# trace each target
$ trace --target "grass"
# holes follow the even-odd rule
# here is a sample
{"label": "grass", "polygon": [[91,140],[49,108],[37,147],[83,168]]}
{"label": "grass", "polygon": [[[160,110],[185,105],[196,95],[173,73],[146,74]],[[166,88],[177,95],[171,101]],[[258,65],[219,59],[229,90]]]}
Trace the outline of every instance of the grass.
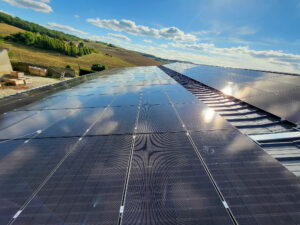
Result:
{"label": "grass", "polygon": [[68,64],[72,66],[72,68],[77,70],[80,67],[89,69],[94,64],[100,63],[106,65],[108,68],[125,67],[135,66],[116,57],[111,57],[101,53],[95,53],[77,58],[64,55],[52,51],[44,50],[39,49],[15,43],[11,43],[4,40],[4,45],[9,48],[12,53],[13,51],[13,55],[12,61],[18,61],[32,63],[47,66],[51,66],[64,67]]}
{"label": "grass", "polygon": [[0,36],[8,36],[8,35],[17,33],[21,32],[25,32],[25,30],[9,25],[8,24],[0,23]]}
{"label": "grass", "polygon": [[136,66],[147,66],[162,65],[163,63],[150,58],[145,57],[132,51],[117,47],[110,47],[104,44],[93,42],[89,42],[84,44],[87,45],[96,49],[105,54],[108,54],[112,56],[117,57],[127,62]]}
{"label": "grass", "polygon": [[[47,66],[51,66],[64,67],[68,64],[72,66],[73,69],[78,70],[79,66],[82,68],[90,69],[93,64],[103,64],[110,68],[122,67],[141,66],[146,66],[161,65],[162,63],[150,58],[145,57],[132,51],[117,47],[110,47],[107,45],[101,43],[91,42],[86,42],[85,45],[92,47],[100,51],[97,53],[76,58],[65,55],[52,51],[39,49],[19,44],[6,41],[0,40],[1,44],[9,48],[13,56],[11,60],[16,61],[31,63]],[[5,36],[16,33],[21,32],[25,32],[25,30],[6,24],[0,22],[0,36]]]}

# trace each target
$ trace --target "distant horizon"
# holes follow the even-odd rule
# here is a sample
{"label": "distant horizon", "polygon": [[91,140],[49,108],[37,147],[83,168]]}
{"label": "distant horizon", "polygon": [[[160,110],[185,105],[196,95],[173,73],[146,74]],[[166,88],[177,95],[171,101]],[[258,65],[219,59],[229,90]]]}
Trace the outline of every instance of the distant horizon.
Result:
{"label": "distant horizon", "polygon": [[300,39],[299,35],[300,1],[294,0],[283,2],[279,0],[254,1],[238,0],[171,0],[142,2],[135,0],[101,1],[91,0],[87,1],[29,0],[0,0],[0,11],[47,27],[87,39],[111,43],[126,49],[145,53],[166,59],[186,61],[199,64],[228,67],[300,74]]}

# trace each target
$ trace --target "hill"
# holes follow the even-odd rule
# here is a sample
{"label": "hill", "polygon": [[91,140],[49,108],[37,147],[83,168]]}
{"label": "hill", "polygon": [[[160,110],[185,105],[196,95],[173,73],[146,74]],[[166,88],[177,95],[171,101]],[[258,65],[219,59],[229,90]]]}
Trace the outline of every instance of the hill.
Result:
{"label": "hill", "polygon": [[86,45],[94,48],[105,54],[120,58],[121,59],[133,65],[138,66],[148,66],[161,65],[164,63],[163,62],[155,60],[156,59],[146,57],[133,51],[132,51],[122,48],[104,43],[91,41],[84,44],[86,44]]}
{"label": "hill", "polygon": [[73,35],[67,34],[63,32],[50,29],[45,27],[38,24],[23,20],[17,17],[14,17],[5,13],[1,12],[0,13],[0,22],[3,23],[17,27],[21,29],[35,33],[45,34],[51,37],[65,40],[66,41],[74,41],[79,40],[81,39]]}
{"label": "hill", "polygon": [[154,60],[163,63],[161,64],[172,63],[179,62],[183,62],[185,61],[175,60],[166,59],[158,57],[157,57],[153,55],[145,53],[139,52],[135,52],[138,54],[148,58],[154,59]]}
{"label": "hill", "polygon": [[52,30],[37,24],[23,20],[17,17],[13,17],[4,13],[0,12],[0,36],[4,37],[21,32],[29,31],[34,33],[36,32],[47,35],[50,37],[57,38],[61,40],[69,41],[71,40],[75,43],[84,42],[84,45],[97,49],[100,53],[92,53],[94,54],[78,57],[71,57],[49,50],[45,50],[36,48],[7,40],[1,40],[2,44],[9,48],[10,50],[13,61],[18,61],[32,63],[47,66],[51,66],[64,67],[68,64],[72,66],[74,69],[78,69],[79,66],[83,68],[90,68],[92,65],[97,63],[106,65],[108,68],[138,66],[146,66],[161,65],[165,62],[154,57],[146,57],[139,53],[115,46],[111,44],[100,42],[86,40],[58,31]]}
{"label": "hill", "polygon": [[111,57],[101,53],[95,53],[88,55],[80,57],[72,57],[55,52],[47,50],[38,49],[33,47],[25,46],[20,44],[4,42],[4,46],[8,47],[13,54],[12,61],[18,61],[31,63],[38,64],[46,66],[51,66],[64,67],[68,64],[72,66],[74,69],[78,69],[79,66],[83,68],[90,68],[92,64],[100,63],[105,65],[109,68],[122,67],[129,67],[133,65],[123,60],[116,57]]}
{"label": "hill", "polygon": [[25,32],[25,30],[18,28],[14,26],[9,25],[4,23],[0,23],[0,36],[4,36],[2,37],[7,36],[13,34],[20,33],[21,31],[21,33]]}

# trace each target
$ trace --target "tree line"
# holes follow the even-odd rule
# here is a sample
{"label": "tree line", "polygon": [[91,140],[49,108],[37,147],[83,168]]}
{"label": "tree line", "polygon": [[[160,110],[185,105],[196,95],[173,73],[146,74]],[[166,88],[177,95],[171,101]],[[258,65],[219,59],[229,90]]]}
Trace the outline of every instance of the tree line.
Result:
{"label": "tree line", "polygon": [[24,44],[28,46],[32,46],[37,48],[56,51],[66,55],[77,57],[75,56],[81,56],[90,54],[98,52],[96,49],[90,47],[84,46],[84,42],[81,42],[77,45],[75,44],[71,41],[69,42],[56,38],[49,37],[48,35],[44,34],[28,32],[23,33],[19,33],[13,34],[4,38],[7,40]]}
{"label": "tree line", "polygon": [[67,41],[77,41],[81,39],[73,35],[66,34],[62,32],[49,29],[40,25],[23,20],[17,17],[14,17],[9,15],[5,13],[0,12],[0,22],[8,24],[25,30],[28,31],[36,33],[45,34],[51,37],[64,40]]}

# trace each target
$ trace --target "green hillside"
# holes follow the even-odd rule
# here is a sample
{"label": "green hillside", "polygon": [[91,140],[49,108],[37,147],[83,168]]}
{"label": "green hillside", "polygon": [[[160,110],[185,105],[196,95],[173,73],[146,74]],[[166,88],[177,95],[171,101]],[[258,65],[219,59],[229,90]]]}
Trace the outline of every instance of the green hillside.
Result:
{"label": "green hillside", "polygon": [[[67,65],[71,65],[76,71],[79,67],[84,68],[90,68],[94,64],[102,64],[109,68],[123,67],[140,66],[162,65],[165,62],[161,60],[156,60],[156,58],[146,57],[139,53],[121,48],[111,44],[100,42],[85,40],[79,38],[75,36],[52,30],[37,24],[26,21],[16,17],[13,17],[4,13],[0,12],[0,30],[1,44],[9,48],[12,61],[32,63],[47,66],[65,67]],[[63,40],[67,43],[72,40],[77,45],[81,42],[83,42],[84,46],[94,48],[100,52],[98,52],[78,57],[69,56],[56,51],[34,47],[34,45],[30,46],[24,44],[5,37],[19,33],[23,33],[29,31],[33,33],[37,33],[61,40]]]}

